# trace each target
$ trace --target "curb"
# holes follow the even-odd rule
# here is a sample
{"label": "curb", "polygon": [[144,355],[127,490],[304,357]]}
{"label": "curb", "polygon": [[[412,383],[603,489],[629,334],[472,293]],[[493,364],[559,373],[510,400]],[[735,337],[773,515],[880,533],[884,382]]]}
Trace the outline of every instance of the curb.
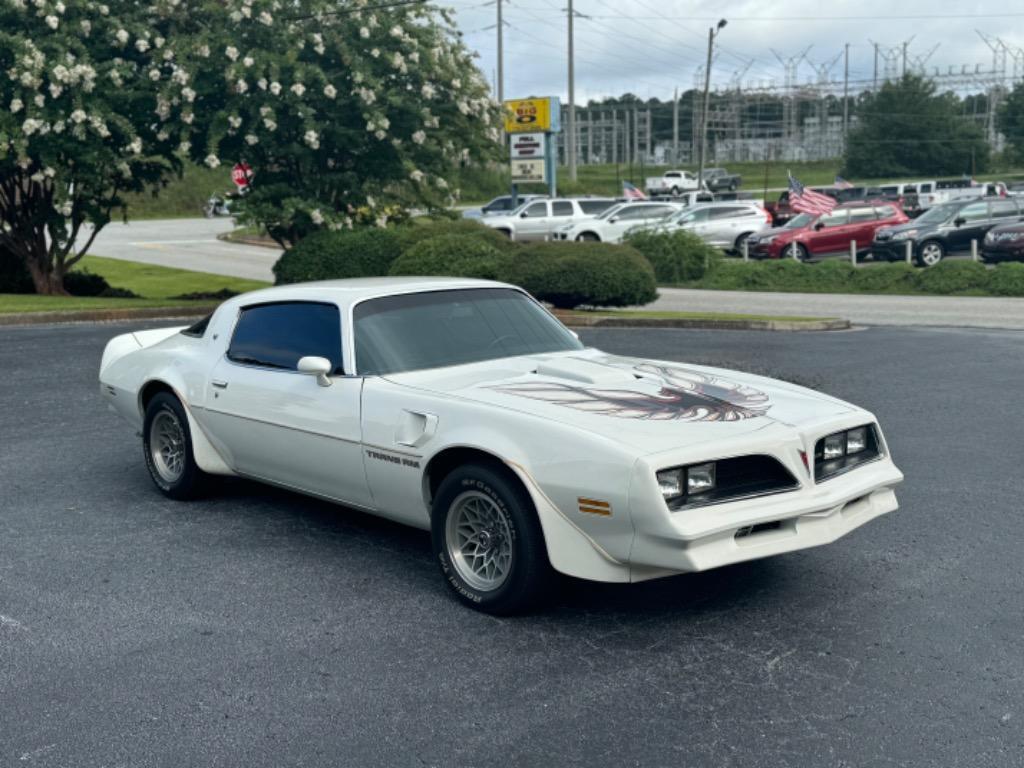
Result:
{"label": "curb", "polygon": [[165,307],[122,309],[90,310],[50,312],[32,312],[17,314],[0,314],[0,326],[34,325],[42,324],[91,322],[108,322],[137,319],[179,319],[201,317],[207,314],[215,308],[217,304],[204,304],[193,306]]}
{"label": "curb", "polygon": [[232,232],[217,234],[216,239],[220,241],[235,244],[239,244],[266,248],[270,249],[281,250],[280,246],[274,241],[256,237],[248,236],[233,236]]}
{"label": "curb", "polygon": [[787,332],[848,330],[852,327],[848,320],[835,318],[802,321],[790,320],[718,320],[694,318],[652,318],[603,316],[583,317],[555,312],[556,317],[569,327],[661,328],[728,330],[789,331]]}

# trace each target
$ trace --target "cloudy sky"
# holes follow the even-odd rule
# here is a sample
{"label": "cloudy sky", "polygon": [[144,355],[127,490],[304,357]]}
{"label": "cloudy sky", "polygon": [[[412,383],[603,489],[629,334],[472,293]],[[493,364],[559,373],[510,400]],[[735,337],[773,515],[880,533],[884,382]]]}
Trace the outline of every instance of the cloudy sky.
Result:
{"label": "cloudy sky", "polygon": [[[828,72],[834,80],[843,80],[843,44],[850,43],[850,83],[871,82],[875,41],[897,59],[903,42],[909,40],[909,60],[927,58],[927,70],[992,69],[994,55],[978,31],[1007,44],[1007,74],[1012,76],[1014,55],[1018,56],[1018,70],[1024,75],[1024,3],[1017,0],[837,0],[828,3],[810,0],[574,0],[577,13],[587,16],[576,20],[576,102],[630,91],[642,97],[670,98],[673,88],[690,89],[705,56],[708,28],[722,17],[729,21],[717,40],[712,82],[724,87],[743,70],[742,83],[783,85],[785,72],[772,50],[787,58],[809,49],[797,72],[800,83],[817,78],[816,66]],[[532,95],[566,95],[566,0],[504,0],[505,32],[505,98]],[[479,53],[479,66],[492,81],[496,67],[495,0],[446,0],[443,4],[454,8],[467,45]]]}

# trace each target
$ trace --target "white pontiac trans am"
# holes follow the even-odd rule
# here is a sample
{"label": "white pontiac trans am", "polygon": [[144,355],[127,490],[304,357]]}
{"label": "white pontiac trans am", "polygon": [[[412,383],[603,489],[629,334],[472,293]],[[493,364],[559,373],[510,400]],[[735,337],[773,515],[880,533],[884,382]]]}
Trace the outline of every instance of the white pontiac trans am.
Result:
{"label": "white pontiac trans am", "polygon": [[123,334],[107,343],[100,367],[101,393],[112,408],[141,432],[146,466],[159,491],[176,500],[197,496],[218,475],[240,475],[327,499],[429,530],[440,571],[456,595],[471,607],[501,615],[527,609],[544,596],[553,570],[594,581],[629,582],[712,568],[828,543],[898,506],[893,487],[902,481],[874,415],[848,403],[792,384],[716,368],[614,356],[584,346],[540,304],[517,287],[487,281],[444,278],[386,278],[323,282],[271,288],[234,297],[196,325]]}

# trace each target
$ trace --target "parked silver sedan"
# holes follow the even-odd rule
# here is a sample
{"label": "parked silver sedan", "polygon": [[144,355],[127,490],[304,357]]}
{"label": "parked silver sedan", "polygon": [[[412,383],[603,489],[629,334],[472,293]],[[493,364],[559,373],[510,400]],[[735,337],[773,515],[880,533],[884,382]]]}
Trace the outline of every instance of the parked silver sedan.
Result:
{"label": "parked silver sedan", "polygon": [[648,231],[668,232],[682,230],[691,231],[707,243],[725,250],[741,250],[743,241],[750,235],[769,229],[771,225],[771,218],[764,208],[754,202],[738,201],[728,201],[699,204],[685,209],[652,225],[642,228]]}

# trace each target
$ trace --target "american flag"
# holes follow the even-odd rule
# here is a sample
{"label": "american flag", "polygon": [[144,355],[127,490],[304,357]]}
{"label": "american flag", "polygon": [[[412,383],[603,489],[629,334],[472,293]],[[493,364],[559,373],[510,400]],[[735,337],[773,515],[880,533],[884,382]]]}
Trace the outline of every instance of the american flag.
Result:
{"label": "american flag", "polygon": [[842,177],[837,175],[834,180],[834,186],[839,189],[851,189],[853,185]]}
{"label": "american flag", "polygon": [[789,175],[789,204],[794,211],[816,215],[831,212],[838,203],[835,199],[827,195],[808,189],[791,175]]}
{"label": "american flag", "polygon": [[639,189],[632,184],[626,181],[622,181],[623,189],[623,197],[628,200],[646,200],[647,196]]}

